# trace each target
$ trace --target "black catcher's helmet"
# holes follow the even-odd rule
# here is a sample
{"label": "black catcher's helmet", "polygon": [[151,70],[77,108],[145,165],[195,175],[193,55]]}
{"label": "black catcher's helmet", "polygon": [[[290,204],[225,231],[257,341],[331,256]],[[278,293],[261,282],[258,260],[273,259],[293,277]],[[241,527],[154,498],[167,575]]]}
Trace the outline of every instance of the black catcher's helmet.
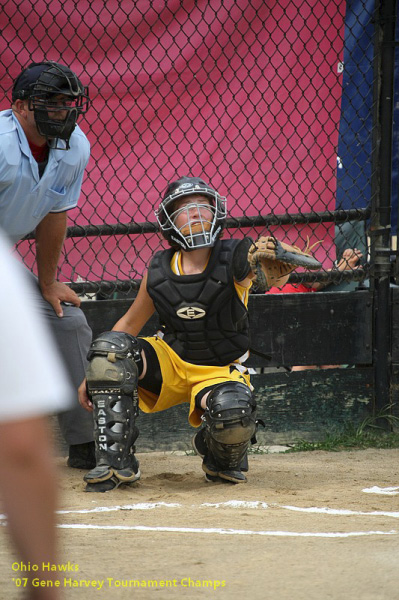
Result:
{"label": "black catcher's helmet", "polygon": [[[221,196],[201,178],[184,176],[168,185],[164,197],[155,213],[158,222],[163,236],[168,240],[172,247],[180,247],[187,251],[203,247],[212,247],[222,232],[226,216],[226,198]],[[175,204],[178,199],[198,193],[211,199],[211,204],[202,204],[197,200],[180,208]],[[185,210],[187,214],[187,224],[179,228],[175,225],[176,217]],[[194,222],[190,222],[189,216],[190,210],[196,206],[196,217]],[[209,208],[213,217],[209,220],[202,216],[206,209],[209,215]]]}
{"label": "black catcher's helmet", "polygon": [[[19,99],[29,99],[29,108],[34,111],[35,123],[40,134],[49,140],[58,139],[65,140],[66,146],[58,146],[56,141],[54,147],[61,149],[69,149],[69,140],[79,116],[87,111],[89,104],[88,88],[84,87],[74,72],[67,67],[53,61],[38,63],[31,63],[27,68],[23,70],[14,83],[12,94],[12,101]],[[51,113],[55,113],[59,111],[66,111],[66,116],[64,120],[56,120],[50,117]],[[63,95],[62,99],[57,96]]]}

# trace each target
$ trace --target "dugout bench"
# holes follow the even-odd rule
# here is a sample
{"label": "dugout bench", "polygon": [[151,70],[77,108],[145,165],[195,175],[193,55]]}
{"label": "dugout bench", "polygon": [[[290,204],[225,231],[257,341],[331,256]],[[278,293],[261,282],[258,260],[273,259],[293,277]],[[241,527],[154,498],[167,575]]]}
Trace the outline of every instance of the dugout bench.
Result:
{"label": "dugout bench", "polygon": [[[373,293],[368,289],[361,289],[351,292],[337,292],[302,294],[251,295],[249,301],[252,355],[246,365],[256,368],[257,373],[251,376],[258,405],[258,417],[265,422],[266,428],[259,428],[257,438],[260,445],[287,444],[300,438],[314,441],[324,437],[327,431],[343,428],[346,423],[359,424],[373,412],[375,370],[373,366]],[[187,422],[188,406],[184,404],[165,411],[150,415],[140,412],[139,423],[140,434],[137,445],[138,451],[186,450],[191,449],[190,441],[193,430]],[[133,298],[81,302],[94,336],[111,328],[133,302]],[[285,367],[294,365],[347,365],[343,368],[289,372]],[[399,366],[399,314],[393,318],[393,357]],[[152,335],[156,329],[157,319],[155,314],[142,331],[140,335]],[[399,305],[399,290],[393,290],[392,308]],[[256,351],[273,357],[271,361],[257,355]]]}

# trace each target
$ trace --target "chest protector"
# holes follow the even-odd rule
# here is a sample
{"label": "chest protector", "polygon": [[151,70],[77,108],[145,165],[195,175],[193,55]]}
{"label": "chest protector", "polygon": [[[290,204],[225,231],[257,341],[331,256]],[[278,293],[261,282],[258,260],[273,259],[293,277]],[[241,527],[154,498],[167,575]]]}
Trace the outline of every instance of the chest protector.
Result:
{"label": "chest protector", "polygon": [[239,298],[235,289],[232,264],[234,251],[240,240],[219,240],[213,249],[207,267],[202,273],[193,275],[177,275],[173,273],[170,263],[175,250],[162,251],[155,254],[151,262],[148,273],[147,289],[158,313],[165,342],[184,360],[193,364],[223,366],[240,358],[249,349],[249,333],[248,312],[244,304]]}

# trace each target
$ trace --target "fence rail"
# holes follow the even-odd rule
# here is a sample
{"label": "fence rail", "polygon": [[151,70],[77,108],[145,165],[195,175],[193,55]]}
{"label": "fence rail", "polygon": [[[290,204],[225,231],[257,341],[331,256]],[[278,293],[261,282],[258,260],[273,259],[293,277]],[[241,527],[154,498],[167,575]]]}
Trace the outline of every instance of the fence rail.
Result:
{"label": "fence rail", "polygon": [[[72,283],[118,281],[134,290],[155,250],[166,246],[158,234],[153,213],[169,181],[188,174],[205,178],[228,199],[227,235],[255,237],[267,227],[281,240],[303,247],[308,237],[311,243],[323,240],[314,250],[326,274],[343,251],[333,225],[363,221],[367,229],[378,184],[373,159],[379,130],[377,98],[381,64],[377,59],[381,50],[380,4],[370,0],[284,0],[278,3],[261,0],[231,0],[105,3],[101,0],[70,1],[52,0],[10,0],[2,6],[4,25],[0,48],[0,64],[3,69],[1,108],[9,108],[12,81],[30,61],[49,59],[67,63],[89,87],[93,105],[79,124],[91,142],[91,155],[78,208],[69,211],[69,228],[58,278]],[[34,233],[18,244],[18,251],[29,268],[35,269]],[[364,261],[369,261],[365,234],[355,228],[343,245],[358,243],[365,252]]]}

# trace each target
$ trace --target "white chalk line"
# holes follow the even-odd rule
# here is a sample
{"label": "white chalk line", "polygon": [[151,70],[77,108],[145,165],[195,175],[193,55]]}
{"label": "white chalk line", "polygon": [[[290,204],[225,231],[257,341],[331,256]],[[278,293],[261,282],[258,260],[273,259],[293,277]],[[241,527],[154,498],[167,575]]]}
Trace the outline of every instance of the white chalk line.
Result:
{"label": "white chalk line", "polygon": [[[189,508],[197,509],[200,508],[215,508],[213,509],[227,508],[252,510],[259,509],[263,510],[272,509],[281,509],[312,514],[320,514],[342,516],[383,516],[393,518],[399,518],[399,511],[394,512],[390,511],[357,511],[346,509],[335,509],[327,507],[301,507],[286,505],[275,503],[268,504],[262,501],[249,501],[231,500],[226,502],[214,503],[203,503],[199,505],[190,505]],[[139,503],[127,505],[105,506],[101,506],[88,509],[64,510],[55,511],[60,515],[75,514],[86,514],[101,513],[123,511],[139,511],[152,510],[161,508],[168,509],[183,509],[186,507],[179,503],[151,502],[153,503]],[[6,515],[0,513],[0,520],[6,520]]]}
{"label": "white chalk line", "polygon": [[140,503],[129,505],[119,505],[111,507],[96,507],[92,509],[66,510],[61,510],[57,511],[57,514],[82,514],[89,513],[108,512],[129,510],[152,510],[158,508],[180,508],[183,506],[178,503],[152,502],[154,503]]}
{"label": "white chalk line", "polygon": [[61,524],[56,527],[67,529],[102,530],[154,532],[180,533],[201,534],[235,535],[258,536],[291,537],[337,538],[343,538],[354,537],[398,535],[398,531],[394,530],[388,531],[369,531],[347,532],[316,532],[312,533],[308,532],[269,531],[235,530],[233,529],[209,528],[162,527],[116,525],[115,526],[82,524]]}
{"label": "white chalk line", "polygon": [[280,508],[283,508],[287,510],[299,512],[314,513],[331,515],[352,516],[384,516],[394,518],[399,518],[399,512],[379,511],[354,511],[347,509],[331,509],[326,507],[324,508],[311,507],[307,508],[280,505]]}
{"label": "white chalk line", "polygon": [[398,495],[399,493],[399,487],[391,487],[381,488],[377,486],[372,486],[374,487],[362,489],[364,490],[361,490],[366,493],[371,493],[383,495]]}
{"label": "white chalk line", "polygon": [[226,502],[216,503],[203,503],[198,507],[229,508],[235,508],[256,509],[260,508],[262,509],[266,509],[273,505],[260,501],[249,501],[231,500]]}
{"label": "white chalk line", "polygon": [[[60,524],[56,527],[66,529],[104,530],[127,531],[158,532],[204,534],[261,536],[290,537],[341,538],[382,535],[397,535],[398,531],[394,530],[386,531],[329,532],[302,532],[280,531],[261,531],[215,528],[191,528],[181,527],[110,525],[76,524]],[[368,512],[343,509],[333,509],[326,507],[298,507],[274,503],[268,504],[262,501],[249,501],[231,500],[226,502],[216,503],[205,503],[198,505],[190,505],[190,508],[212,508],[216,509],[223,508],[263,510],[277,508],[292,511],[299,512],[346,516],[382,516],[399,518],[399,512],[377,511]],[[108,507],[102,506],[89,509],[71,510],[60,510],[56,513],[62,515],[69,514],[88,514],[121,511],[141,511],[162,508],[168,509],[172,508],[185,509],[184,505],[177,503],[154,502],[152,503],[140,503],[128,505],[120,505]],[[0,520],[6,519],[6,515],[0,515]]]}
{"label": "white chalk line", "polygon": [[[259,509],[264,510],[277,508],[291,511],[308,513],[332,515],[347,516],[382,516],[394,518],[399,518],[399,511],[395,512],[385,511],[357,511],[346,509],[334,509],[326,507],[299,507],[274,503],[268,504],[261,501],[248,501],[233,500],[219,503],[203,503],[199,505],[191,505],[187,508],[199,509],[197,508],[213,508],[217,509],[221,508],[246,509],[252,510]],[[129,505],[120,505],[108,507],[97,507],[89,509],[73,510],[63,510],[57,511],[57,514],[82,514],[99,513],[121,511],[148,510],[152,510],[158,508],[179,508],[184,510],[185,506],[179,503],[173,503],[156,502],[152,503],[140,503]]]}

